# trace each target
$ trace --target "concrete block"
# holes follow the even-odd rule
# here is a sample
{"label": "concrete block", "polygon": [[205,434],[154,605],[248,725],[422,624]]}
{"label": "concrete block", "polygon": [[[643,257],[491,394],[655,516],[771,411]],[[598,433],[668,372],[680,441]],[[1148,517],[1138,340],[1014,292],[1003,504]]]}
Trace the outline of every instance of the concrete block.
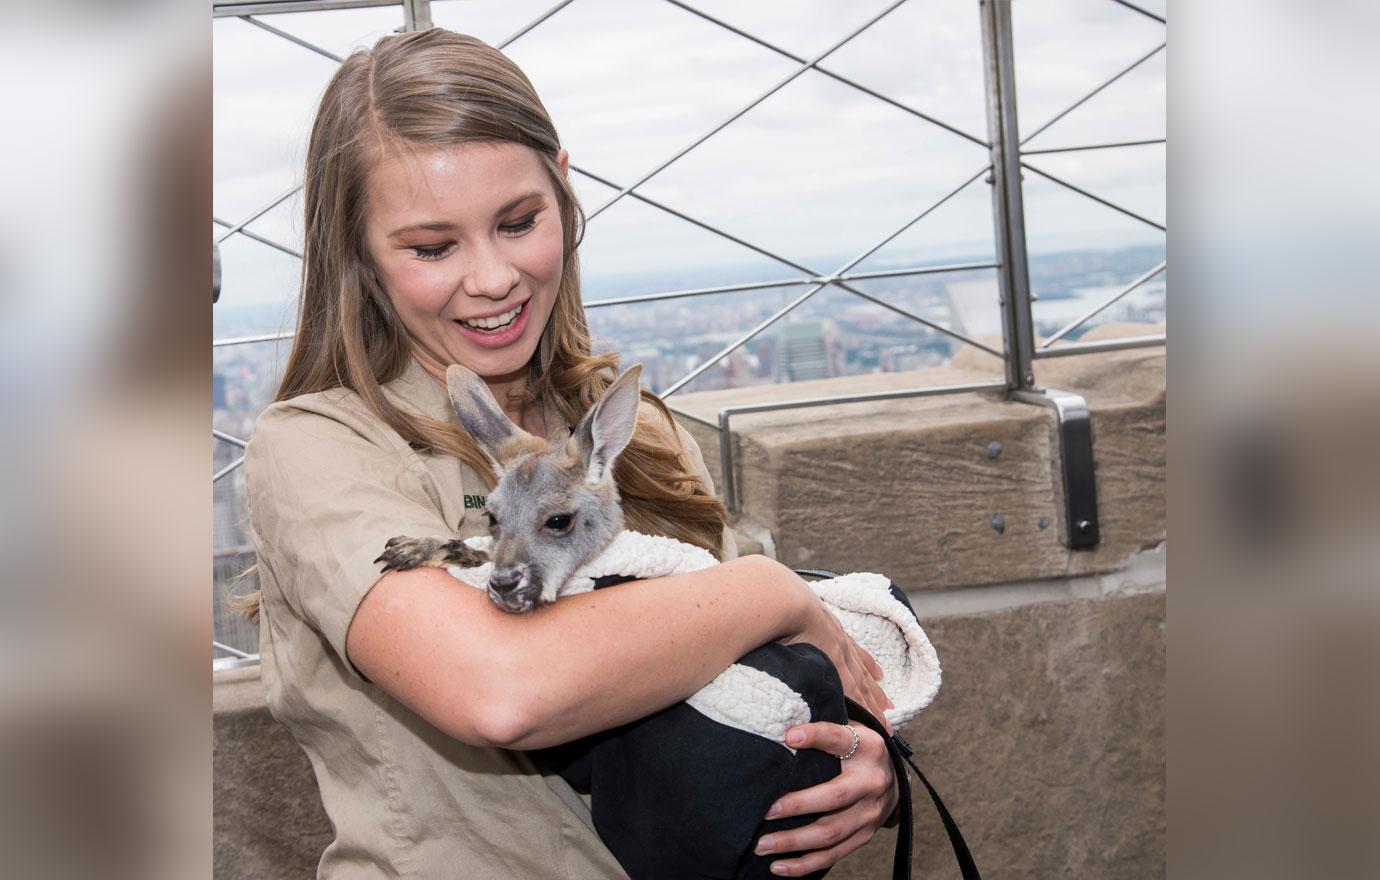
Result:
{"label": "concrete block", "polygon": [[[984,877],[1005,880],[1064,877],[1133,880],[1164,876],[1166,855],[1165,782],[1165,596],[1163,592],[1026,606],[987,614],[930,620],[924,625],[944,665],[944,683],[934,704],[903,730],[925,772],[960,825]],[[918,781],[913,785],[916,801],[914,876],[935,880],[960,876],[938,817]],[[888,876],[895,838],[887,831],[835,868],[829,880],[859,880]]]}
{"label": "concrete block", "polygon": [[[1060,476],[1053,412],[992,393],[845,404],[735,416],[733,421],[735,472],[744,515],[771,532],[776,558],[792,566],[884,572],[908,589],[934,589],[1105,572],[1120,568],[1132,554],[1165,539],[1165,415],[1164,356],[1160,349],[1105,353],[1039,362],[1042,383],[1085,395],[1092,414],[1102,544],[1090,551],[1069,551],[1060,540]],[[974,350],[970,356],[955,358],[956,366],[906,373],[857,376],[780,386],[707,392],[678,398],[676,406],[713,421],[722,406],[758,401],[848,394],[899,388],[964,384],[989,378],[995,360]],[[720,467],[717,433],[686,419],[712,470]],[[1131,324],[1106,331],[1109,335],[1144,334],[1156,329]]]}
{"label": "concrete block", "polygon": [[217,673],[213,685],[214,733],[213,770],[214,876],[220,880],[295,880],[315,876],[320,855],[335,836],[324,812],[311,763],[288,731],[271,716],[265,703],[258,666]]}

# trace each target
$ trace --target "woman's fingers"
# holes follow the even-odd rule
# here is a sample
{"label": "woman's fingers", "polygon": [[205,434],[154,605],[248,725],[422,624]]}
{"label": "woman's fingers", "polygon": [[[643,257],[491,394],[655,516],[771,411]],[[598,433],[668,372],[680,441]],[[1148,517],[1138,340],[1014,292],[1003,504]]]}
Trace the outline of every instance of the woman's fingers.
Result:
{"label": "woman's fingers", "polygon": [[864,648],[862,651],[874,680],[881,682],[884,677],[884,670],[875,658],[868,652]]}
{"label": "woman's fingers", "polygon": [[[779,818],[820,813],[831,813],[853,805],[868,797],[884,799],[891,786],[892,776],[891,764],[881,737],[860,723],[851,726],[858,734],[858,750],[844,762],[843,771],[837,777],[820,784],[786,794],[774,804],[767,818]],[[796,726],[787,732],[786,742],[794,748],[812,748],[837,756],[846,754],[853,748],[853,735],[848,726],[825,722],[816,722]],[[788,851],[782,847],[778,847],[777,851]]]}
{"label": "woman's fingers", "polygon": [[[842,772],[832,780],[783,796],[769,811],[768,818],[821,814],[820,818],[808,825],[767,835],[758,842],[756,853],[804,853],[799,857],[772,862],[771,871],[782,876],[795,876],[827,868],[868,841],[890,811],[895,795],[894,772],[882,738],[870,729],[860,725],[853,725],[858,735],[858,749],[843,765]],[[853,735],[848,726],[822,722],[796,726],[787,732],[787,742],[795,747],[818,749],[834,755],[846,754],[853,746]]]}
{"label": "woman's fingers", "polygon": [[808,642],[821,649],[835,665],[847,695],[867,709],[869,713],[885,722],[884,711],[892,705],[878,683],[882,670],[877,661],[850,636],[839,621],[816,597],[809,624],[798,634],[787,639],[785,643]]}
{"label": "woman's fingers", "polygon": [[[874,716],[885,723],[884,711],[889,708],[894,708],[894,704],[886,695],[884,690],[879,683],[882,678],[882,671],[880,666],[870,653],[854,642],[854,648],[850,659],[857,663],[859,669],[858,682],[861,687],[865,688],[870,696],[869,699],[861,701]],[[886,724],[889,733],[891,730],[890,725]]]}
{"label": "woman's fingers", "polygon": [[858,830],[842,842],[827,849],[810,852],[801,857],[776,861],[771,863],[770,870],[778,876],[802,876],[831,867],[848,855],[860,848],[873,838],[875,831],[872,827],[866,827]]}
{"label": "woman's fingers", "polygon": [[[853,736],[849,726],[827,722],[814,722],[795,726],[788,730],[786,736],[786,743],[793,748],[810,748],[841,756],[852,750]],[[862,748],[864,731],[875,739],[877,735],[860,724],[851,728],[858,731],[860,751]],[[805,789],[792,794],[802,794],[814,789]]]}
{"label": "woman's fingers", "polygon": [[892,727],[885,717],[885,710],[894,705],[874,678],[859,666],[850,665],[846,670],[839,670],[843,681],[845,693],[863,706],[876,718],[882,722],[888,733],[892,733]]}
{"label": "woman's fingers", "polygon": [[[800,856],[771,863],[771,872],[789,877],[827,868],[870,840],[896,802],[896,779],[885,744],[876,732],[857,724],[858,750],[843,763],[843,772],[827,782],[784,795],[767,813],[767,818],[820,814],[819,818],[805,826],[768,834],[759,841],[756,850],[760,856],[777,852],[803,852]],[[787,742],[800,748],[819,749],[830,754],[846,754],[853,746],[853,735],[846,726],[819,721],[812,724],[802,724],[787,731]]]}
{"label": "woman's fingers", "polygon": [[827,817],[802,828],[764,836],[759,842],[755,852],[759,855],[778,853],[807,853],[828,849],[842,842],[867,826],[864,822],[846,821],[846,817]]}

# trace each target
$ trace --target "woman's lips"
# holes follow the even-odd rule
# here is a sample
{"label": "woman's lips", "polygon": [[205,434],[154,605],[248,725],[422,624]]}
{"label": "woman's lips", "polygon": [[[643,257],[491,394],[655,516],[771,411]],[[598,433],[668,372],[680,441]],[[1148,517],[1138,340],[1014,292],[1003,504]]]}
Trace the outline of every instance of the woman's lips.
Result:
{"label": "woman's lips", "polygon": [[516,318],[510,323],[500,329],[489,331],[480,330],[469,327],[457,319],[452,322],[464,336],[479,346],[487,348],[502,348],[515,342],[522,334],[527,324],[529,310],[529,302],[524,302]]}

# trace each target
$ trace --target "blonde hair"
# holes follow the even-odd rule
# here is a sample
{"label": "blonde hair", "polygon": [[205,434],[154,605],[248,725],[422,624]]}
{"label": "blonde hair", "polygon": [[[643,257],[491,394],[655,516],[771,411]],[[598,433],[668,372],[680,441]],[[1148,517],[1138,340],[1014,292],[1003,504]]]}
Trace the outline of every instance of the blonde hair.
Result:
{"label": "blonde hair", "polygon": [[[575,424],[614,380],[620,359],[613,352],[595,355],[582,302],[577,248],[583,236],[585,215],[556,158],[560,147],[556,130],[530,81],[508,57],[475,37],[435,28],[381,38],[371,50],[357,50],[342,63],[324,92],[310,136],[305,177],[305,241],[301,300],[297,331],[276,401],[342,386],[349,389],[415,449],[439,451],[464,461],[487,480],[493,480],[485,453],[457,422],[418,417],[390,403],[381,386],[401,374],[411,356],[411,342],[371,265],[363,234],[367,173],[388,146],[409,149],[469,143],[515,143],[534,149],[554,186],[563,228],[564,269],[550,318],[529,366],[527,403],[550,402],[568,423]],[[644,419],[616,464],[615,475],[629,528],[681,539],[721,556],[726,512],[684,459],[670,412],[656,395],[643,389],[642,396],[664,416],[665,426]],[[252,614],[257,612],[258,594],[238,603]]]}

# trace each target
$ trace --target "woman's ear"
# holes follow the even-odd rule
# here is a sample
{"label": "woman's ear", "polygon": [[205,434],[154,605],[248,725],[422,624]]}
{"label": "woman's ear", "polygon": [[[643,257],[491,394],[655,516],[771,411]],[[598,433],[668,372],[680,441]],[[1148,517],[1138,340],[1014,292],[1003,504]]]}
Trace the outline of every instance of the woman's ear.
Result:
{"label": "woman's ear", "polygon": [[563,174],[568,177],[569,171],[569,156],[568,151],[564,148],[559,148],[556,157]]}

